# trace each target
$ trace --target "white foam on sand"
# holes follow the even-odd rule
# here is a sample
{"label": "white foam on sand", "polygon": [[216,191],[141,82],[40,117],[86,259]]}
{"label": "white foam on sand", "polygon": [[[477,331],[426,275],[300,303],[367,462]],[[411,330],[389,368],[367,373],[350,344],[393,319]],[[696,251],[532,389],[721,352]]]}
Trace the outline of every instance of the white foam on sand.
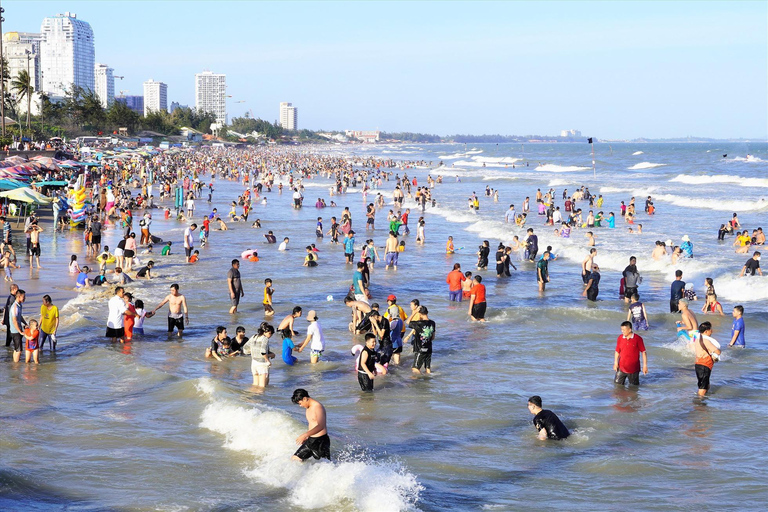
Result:
{"label": "white foam on sand", "polygon": [[670,180],[672,182],[676,182],[688,184],[718,184],[727,183],[734,184],[745,187],[768,187],[768,178],[749,178],[732,175],[700,175],[696,176],[680,174]]}
{"label": "white foam on sand", "polygon": [[591,167],[569,166],[563,166],[555,164],[543,164],[535,168],[536,171],[551,172],[557,173],[568,172],[573,172],[586,171],[591,170]]}
{"label": "white foam on sand", "polygon": [[666,164],[661,163],[642,162],[629,167],[628,166],[628,170],[638,170],[649,169],[664,166],[668,164]]}
{"label": "white foam on sand", "polygon": [[[212,400],[202,413],[200,426],[224,436],[223,446],[227,449],[248,454],[252,457],[252,464],[243,474],[261,484],[284,489],[288,495],[288,499],[294,506],[309,509],[337,509],[351,506],[354,510],[378,512],[413,510],[423,488],[414,476],[397,463],[389,461],[374,461],[367,457],[345,457],[345,460],[296,462],[290,459],[296,449],[295,440],[305,428],[284,412],[259,405],[239,405],[218,396],[210,379],[201,379],[197,389]],[[338,457],[339,444],[333,444],[331,456]]]}

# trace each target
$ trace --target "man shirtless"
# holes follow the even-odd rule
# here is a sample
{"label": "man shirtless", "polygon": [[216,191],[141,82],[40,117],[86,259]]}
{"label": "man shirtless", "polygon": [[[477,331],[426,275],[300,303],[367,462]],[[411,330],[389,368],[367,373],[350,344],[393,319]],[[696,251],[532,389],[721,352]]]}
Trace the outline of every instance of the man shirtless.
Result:
{"label": "man shirtless", "polygon": [[302,308],[299,306],[295,306],[292,311],[292,313],[284,318],[279,325],[277,331],[283,335],[283,338],[289,338],[293,339],[296,335],[297,337],[299,333],[294,330],[294,323],[295,319],[302,316]]}
{"label": "man shirtless", "polygon": [[591,271],[594,265],[594,258],[597,254],[597,248],[591,247],[589,254],[585,258],[582,263],[582,279],[585,286],[588,284]]}
{"label": "man shirtless", "polygon": [[36,224],[32,224],[29,229],[30,241],[30,254],[29,258],[30,262],[30,269],[32,268],[33,258],[36,260],[38,270],[41,269],[40,262],[40,256],[41,252],[40,247],[40,232],[44,230]]}
{"label": "man shirtless", "polygon": [[678,335],[682,333],[690,338],[691,336],[690,331],[698,331],[698,323],[696,318],[692,311],[689,308],[689,301],[684,298],[678,301],[678,306],[682,316],[681,321],[676,322]]}
{"label": "man shirtless", "polygon": [[345,305],[353,310],[353,318],[348,327],[351,332],[356,332],[357,328],[362,322],[366,315],[370,314],[372,310],[370,305],[362,301],[352,300],[349,296],[344,299]]}
{"label": "man shirtless", "polygon": [[168,331],[169,335],[173,333],[174,327],[178,330],[178,336],[181,337],[185,326],[189,323],[187,303],[184,295],[179,294],[179,285],[175,283],[170,286],[171,292],[164,299],[147,317],[154,316],[155,313],[167,303],[169,304],[168,321]]}
{"label": "man shirtless", "polygon": [[397,271],[398,255],[397,249],[398,245],[398,239],[396,233],[390,232],[387,240],[385,246],[385,264],[386,262],[385,270],[392,266]]}
{"label": "man shirtless", "polygon": [[319,402],[311,398],[306,390],[300,388],[295,390],[292,396],[292,402],[306,409],[306,418],[308,425],[308,430],[296,438],[296,443],[301,445],[292,457],[292,460],[303,462],[312,457],[318,460],[322,458],[330,459],[330,440],[327,433],[326,418],[326,412],[324,406]]}

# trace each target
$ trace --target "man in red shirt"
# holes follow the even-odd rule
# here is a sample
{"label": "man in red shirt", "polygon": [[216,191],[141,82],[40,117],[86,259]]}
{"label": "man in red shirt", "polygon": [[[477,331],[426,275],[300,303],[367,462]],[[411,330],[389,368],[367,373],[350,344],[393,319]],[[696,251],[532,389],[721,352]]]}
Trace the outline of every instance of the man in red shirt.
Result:
{"label": "man in red shirt", "polygon": [[646,350],[642,338],[633,332],[632,326],[631,322],[626,321],[621,324],[622,335],[618,336],[615,352],[613,369],[616,373],[614,382],[623,386],[628,376],[629,384],[635,386],[639,385],[640,357],[642,355],[643,364],[642,369],[644,374],[647,375],[648,371]]}
{"label": "man in red shirt", "polygon": [[470,318],[474,321],[485,321],[486,303],[486,286],[481,284],[482,280],[482,276],[478,275],[474,279],[475,282],[470,290],[470,295],[469,312]]}
{"label": "man in red shirt", "polygon": [[446,281],[449,285],[449,300],[460,302],[462,301],[462,281],[466,280],[466,278],[461,271],[460,265],[459,263],[455,263],[451,272],[447,276]]}

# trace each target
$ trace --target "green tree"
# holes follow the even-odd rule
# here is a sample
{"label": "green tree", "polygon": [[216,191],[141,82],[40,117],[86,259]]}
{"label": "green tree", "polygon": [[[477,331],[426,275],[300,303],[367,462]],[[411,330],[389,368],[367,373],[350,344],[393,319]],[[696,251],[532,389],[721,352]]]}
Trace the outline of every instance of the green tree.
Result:
{"label": "green tree", "polygon": [[12,90],[17,94],[18,101],[20,102],[26,99],[27,105],[26,111],[27,129],[31,134],[31,99],[34,89],[32,85],[30,76],[26,70],[21,70],[16,77],[12,80],[11,85]]}
{"label": "green tree", "polygon": [[179,129],[175,126],[171,116],[167,111],[161,110],[159,111],[150,111],[142,120],[142,125],[144,129],[150,130],[169,135],[175,135],[179,133]]}
{"label": "green tree", "polygon": [[121,128],[126,128],[129,133],[135,133],[140,123],[140,116],[132,110],[123,102],[119,101],[115,101],[106,113],[106,119],[108,124],[114,130]]}

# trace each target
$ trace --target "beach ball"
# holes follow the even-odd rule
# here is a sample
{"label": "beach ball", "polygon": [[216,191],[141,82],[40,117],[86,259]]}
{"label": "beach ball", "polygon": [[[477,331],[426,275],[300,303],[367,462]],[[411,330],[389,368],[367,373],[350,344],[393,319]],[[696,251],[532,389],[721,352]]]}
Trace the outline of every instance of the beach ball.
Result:
{"label": "beach ball", "polygon": [[332,295],[328,295],[326,298],[327,301],[330,302],[334,300]]}

